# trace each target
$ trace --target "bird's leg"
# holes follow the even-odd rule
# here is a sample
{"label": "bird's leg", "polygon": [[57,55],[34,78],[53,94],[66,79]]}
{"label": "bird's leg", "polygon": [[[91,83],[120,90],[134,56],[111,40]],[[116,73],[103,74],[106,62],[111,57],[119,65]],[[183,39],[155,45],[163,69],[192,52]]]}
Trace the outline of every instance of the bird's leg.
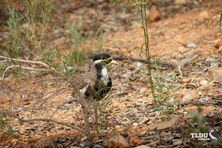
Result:
{"label": "bird's leg", "polygon": [[[79,95],[78,99],[77,99],[82,108],[83,112],[83,117],[85,124],[84,123],[85,127],[85,130],[87,134],[86,136],[88,137],[89,141],[93,141],[93,135],[92,137],[89,121],[89,112],[87,108],[88,106],[87,101],[86,103],[84,96],[80,93],[81,92],[77,90],[79,89],[76,89],[77,91],[76,90],[78,97]],[[75,94],[72,94],[72,96],[75,96]]]}
{"label": "bird's leg", "polygon": [[96,131],[96,139],[98,139],[99,133],[98,119],[98,103],[96,102],[94,102],[94,106],[93,104],[94,110],[95,121]]}
{"label": "bird's leg", "polygon": [[87,136],[91,142],[91,140],[93,140],[92,136],[90,130],[91,132],[90,128],[89,119],[89,113],[87,109],[83,106],[82,105],[83,112],[83,116],[85,123],[85,128],[88,135]]}

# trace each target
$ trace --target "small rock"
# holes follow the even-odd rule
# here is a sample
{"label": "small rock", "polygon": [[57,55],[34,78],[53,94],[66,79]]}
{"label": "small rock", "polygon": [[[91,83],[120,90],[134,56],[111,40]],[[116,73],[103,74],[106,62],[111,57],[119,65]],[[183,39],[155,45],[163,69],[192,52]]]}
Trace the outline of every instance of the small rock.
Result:
{"label": "small rock", "polygon": [[116,128],[116,130],[120,132],[124,132],[126,129],[126,127],[122,125],[117,125]]}
{"label": "small rock", "polygon": [[149,19],[150,22],[154,22],[154,21],[162,19],[161,18],[160,13],[156,7],[153,7],[150,14]]}
{"label": "small rock", "polygon": [[159,123],[149,125],[148,128],[150,131],[153,130],[157,129],[155,130],[161,130],[169,128],[174,128],[178,125],[179,121],[179,117],[177,117],[169,121],[163,121]]}
{"label": "small rock", "polygon": [[181,101],[182,102],[189,101],[190,100],[197,99],[199,96],[197,92],[198,91],[192,90],[190,91],[188,91],[183,97]]}
{"label": "small rock", "polygon": [[138,102],[143,103],[145,101],[142,99],[138,99]]}
{"label": "small rock", "polygon": [[193,78],[183,78],[182,81],[184,83],[190,83],[192,79]]}
{"label": "small rock", "polygon": [[132,124],[134,125],[132,126],[136,126],[140,125],[136,122]]}
{"label": "small rock", "polygon": [[178,52],[181,54],[183,54],[189,51],[190,49],[187,48],[183,46],[182,46],[178,48]]}
{"label": "small rock", "polygon": [[28,23],[24,23],[22,26],[24,29],[29,30],[30,30],[30,24]]}
{"label": "small rock", "polygon": [[199,16],[200,20],[208,19],[209,17],[209,13],[206,11],[204,11],[200,13]]}
{"label": "small rock", "polygon": [[193,43],[188,43],[186,46],[189,48],[196,48],[197,46],[197,44]]}
{"label": "small rock", "polygon": [[134,126],[128,130],[128,134],[130,137],[135,136],[142,136],[146,134],[147,132],[147,126],[140,127],[138,126]]}
{"label": "small rock", "polygon": [[142,144],[142,140],[137,136],[135,136],[131,138],[130,141],[130,146],[134,147]]}
{"label": "small rock", "polygon": [[136,147],[134,148],[150,148],[150,147],[145,145],[141,145]]}
{"label": "small rock", "polygon": [[124,139],[124,137],[120,135],[116,135],[116,136],[109,139],[108,143],[108,147],[117,148],[125,148],[129,147],[129,146],[128,142]]}
{"label": "small rock", "polygon": [[183,141],[180,139],[174,139],[172,140],[173,144],[174,145],[181,145]]}
{"label": "small rock", "polygon": [[143,64],[141,62],[137,62],[136,65],[136,70],[137,70],[142,67]]}
{"label": "small rock", "polygon": [[222,82],[222,67],[217,67],[210,69],[208,72],[208,77],[210,81],[221,82]]}
{"label": "small rock", "polygon": [[222,44],[222,38],[218,39],[215,41],[215,48],[218,48],[219,49]]}
{"label": "small rock", "polygon": [[186,0],[175,0],[174,3],[174,4],[179,5],[181,5],[186,4]]}
{"label": "small rock", "polygon": [[139,122],[139,125],[143,124],[151,120],[149,119],[151,118],[145,117],[141,117],[143,118],[139,117],[141,118]]}
{"label": "small rock", "polygon": [[206,80],[201,80],[200,82],[200,86],[201,84],[203,86],[208,84],[208,81]]}
{"label": "small rock", "polygon": [[143,87],[140,89],[140,93],[143,93],[147,92],[148,89],[146,87]]}

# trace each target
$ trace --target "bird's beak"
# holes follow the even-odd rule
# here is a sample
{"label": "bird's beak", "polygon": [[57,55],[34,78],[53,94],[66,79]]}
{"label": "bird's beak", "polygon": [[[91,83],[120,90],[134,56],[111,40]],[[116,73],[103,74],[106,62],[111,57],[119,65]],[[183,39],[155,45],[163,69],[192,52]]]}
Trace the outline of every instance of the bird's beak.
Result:
{"label": "bird's beak", "polygon": [[114,60],[113,59],[110,63],[110,64],[114,64],[118,65],[118,62]]}

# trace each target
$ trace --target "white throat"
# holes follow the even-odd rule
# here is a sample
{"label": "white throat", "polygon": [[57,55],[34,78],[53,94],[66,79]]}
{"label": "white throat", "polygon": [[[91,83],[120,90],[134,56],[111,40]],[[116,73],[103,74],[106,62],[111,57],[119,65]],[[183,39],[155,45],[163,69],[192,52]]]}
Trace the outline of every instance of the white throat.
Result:
{"label": "white throat", "polygon": [[107,85],[109,81],[109,76],[107,67],[103,67],[101,73],[101,81],[103,81],[103,82],[107,87]]}

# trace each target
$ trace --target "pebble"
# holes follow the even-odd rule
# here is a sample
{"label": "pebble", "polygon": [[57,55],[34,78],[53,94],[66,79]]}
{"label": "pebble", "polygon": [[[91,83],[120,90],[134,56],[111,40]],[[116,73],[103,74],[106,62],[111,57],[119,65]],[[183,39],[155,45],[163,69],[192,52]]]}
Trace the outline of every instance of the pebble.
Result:
{"label": "pebble", "polygon": [[188,43],[187,46],[189,48],[196,48],[197,46],[197,44],[193,43]]}

